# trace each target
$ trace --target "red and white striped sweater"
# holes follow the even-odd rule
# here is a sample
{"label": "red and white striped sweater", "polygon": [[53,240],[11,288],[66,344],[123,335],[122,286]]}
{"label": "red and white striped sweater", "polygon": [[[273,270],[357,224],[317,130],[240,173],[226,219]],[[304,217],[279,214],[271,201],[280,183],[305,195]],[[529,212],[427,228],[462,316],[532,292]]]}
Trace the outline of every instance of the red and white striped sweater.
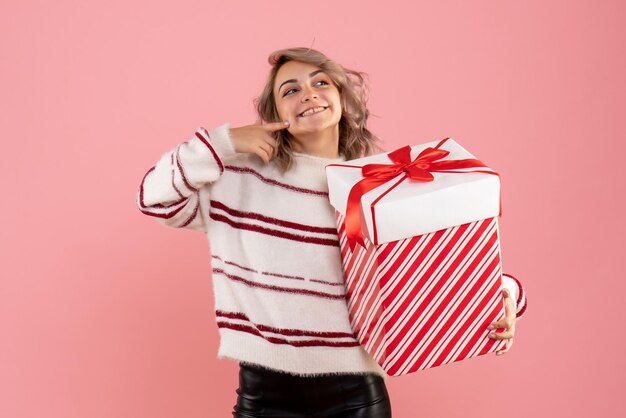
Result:
{"label": "red and white striped sweater", "polygon": [[[295,165],[283,176],[273,162],[265,166],[255,154],[235,152],[229,133],[230,125],[226,123],[209,131],[199,127],[193,137],[165,153],[145,175],[138,190],[137,203],[143,213],[168,226],[191,229],[207,234],[211,253],[216,316],[220,339],[217,356],[299,375],[346,373],[375,373],[387,379],[387,374],[359,344],[351,331],[345,295],[340,250],[333,207],[329,204],[325,165],[346,160],[342,156],[334,159],[294,153]],[[525,311],[526,301],[521,284],[513,277],[504,277],[504,283],[517,303],[518,318]]]}

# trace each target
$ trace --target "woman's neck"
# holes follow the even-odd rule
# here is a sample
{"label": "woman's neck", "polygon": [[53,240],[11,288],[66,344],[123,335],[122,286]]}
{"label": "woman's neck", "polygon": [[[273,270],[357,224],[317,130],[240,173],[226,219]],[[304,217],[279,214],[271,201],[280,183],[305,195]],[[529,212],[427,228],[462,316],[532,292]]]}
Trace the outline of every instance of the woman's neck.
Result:
{"label": "woman's neck", "polygon": [[290,140],[293,152],[326,158],[339,158],[339,151],[338,124],[333,127],[330,127],[324,131],[298,135],[297,137],[290,135]]}

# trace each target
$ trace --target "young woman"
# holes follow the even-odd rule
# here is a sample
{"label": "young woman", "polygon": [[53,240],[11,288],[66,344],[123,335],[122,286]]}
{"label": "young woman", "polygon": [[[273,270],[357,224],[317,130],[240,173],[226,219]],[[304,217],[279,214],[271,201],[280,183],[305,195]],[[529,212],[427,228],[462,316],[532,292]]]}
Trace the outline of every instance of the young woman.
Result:
{"label": "young woman", "polygon": [[[168,226],[191,229],[207,234],[211,253],[216,316],[220,337],[218,357],[237,361],[240,366],[238,394],[233,417],[391,417],[390,399],[385,385],[387,374],[359,344],[350,328],[334,209],[329,205],[325,171],[327,164],[358,158],[382,150],[376,143],[380,140],[367,129],[366,85],[362,73],[342,67],[318,51],[308,48],[291,48],[273,52],[268,59],[272,67],[263,92],[256,101],[258,120],[252,125],[231,128],[228,122],[209,131],[200,126],[192,138],[169,151],[145,174],[138,191],[137,202],[141,211]],[[498,327],[506,325],[507,331],[494,337],[512,339],[516,313],[520,315],[526,307],[521,285],[513,278],[505,282],[505,296],[508,315]]]}

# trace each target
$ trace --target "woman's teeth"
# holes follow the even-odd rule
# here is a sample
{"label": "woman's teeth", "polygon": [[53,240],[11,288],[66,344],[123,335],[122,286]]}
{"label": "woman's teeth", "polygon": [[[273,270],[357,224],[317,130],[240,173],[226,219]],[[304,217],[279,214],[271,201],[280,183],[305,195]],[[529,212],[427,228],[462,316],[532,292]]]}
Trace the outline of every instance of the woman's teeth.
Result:
{"label": "woman's teeth", "polygon": [[301,115],[301,117],[304,117],[313,114],[318,113],[326,109],[324,108],[326,107],[316,107],[316,108],[308,110]]}

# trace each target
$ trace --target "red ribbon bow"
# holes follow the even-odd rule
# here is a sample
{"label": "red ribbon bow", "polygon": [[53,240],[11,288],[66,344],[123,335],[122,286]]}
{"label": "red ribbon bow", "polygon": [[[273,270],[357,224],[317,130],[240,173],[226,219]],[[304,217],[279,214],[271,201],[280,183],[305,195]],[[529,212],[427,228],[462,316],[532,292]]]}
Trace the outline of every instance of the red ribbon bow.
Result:
{"label": "red ribbon bow", "polygon": [[[345,225],[348,243],[352,252],[357,243],[365,248],[361,227],[364,222],[360,204],[362,196],[369,191],[391,180],[404,172],[402,177],[371,204],[372,219],[374,227],[374,244],[378,246],[378,241],[374,207],[378,201],[408,177],[412,180],[425,182],[434,180],[433,172],[465,173],[461,171],[450,171],[457,169],[479,167],[488,167],[483,163],[476,159],[447,160],[437,161],[449,155],[449,151],[438,148],[450,138],[445,138],[433,148],[429,147],[424,149],[412,162],[410,158],[411,147],[407,145],[387,154],[393,164],[367,164],[363,166],[359,166],[340,164],[332,164],[328,166],[338,166],[360,168],[363,179],[354,185],[350,191],[348,198],[345,220]],[[470,172],[480,172],[499,176],[497,172],[484,170],[474,170]],[[500,217],[502,212],[500,200]]]}

